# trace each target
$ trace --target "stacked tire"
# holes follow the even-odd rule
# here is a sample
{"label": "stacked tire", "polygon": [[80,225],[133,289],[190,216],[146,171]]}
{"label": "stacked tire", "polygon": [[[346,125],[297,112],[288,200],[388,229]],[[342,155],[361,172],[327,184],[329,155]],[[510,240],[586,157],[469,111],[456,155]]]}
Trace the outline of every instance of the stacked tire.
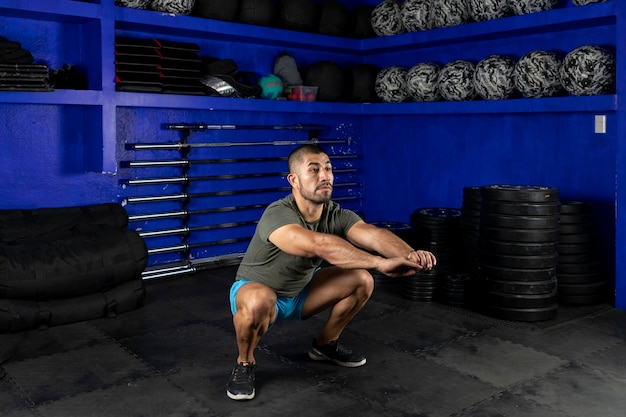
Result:
{"label": "stacked tire", "polygon": [[542,186],[491,185],[481,187],[481,205],[479,231],[477,265],[478,273],[473,285],[472,298],[472,305],[489,315],[506,320],[532,322],[549,320],[555,317],[558,309],[557,280],[556,269],[558,261],[559,215],[559,189]]}
{"label": "stacked tire", "polygon": [[25,210],[0,210],[0,332],[16,332],[38,328],[43,328],[107,316],[111,317],[141,307],[145,296],[145,286],[141,275],[147,263],[148,253],[143,239],[135,232],[127,229],[128,216],[120,204],[106,203],[87,206]]}
{"label": "stacked tire", "polygon": [[583,305],[596,304],[606,301],[607,295],[607,284],[606,273],[597,249],[597,238],[591,204],[580,201],[566,201],[561,203],[559,245],[559,263],[557,269],[559,300],[561,304]]}

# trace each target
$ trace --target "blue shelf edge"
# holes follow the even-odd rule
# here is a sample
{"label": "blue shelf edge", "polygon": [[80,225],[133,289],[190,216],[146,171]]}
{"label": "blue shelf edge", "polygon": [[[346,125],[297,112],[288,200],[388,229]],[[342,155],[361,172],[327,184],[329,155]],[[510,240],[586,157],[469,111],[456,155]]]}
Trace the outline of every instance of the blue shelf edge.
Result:
{"label": "blue shelf edge", "polygon": [[[170,109],[190,110],[272,112],[321,114],[372,115],[485,114],[582,112],[613,112],[618,110],[617,95],[549,97],[550,98],[520,98],[501,100],[477,100],[469,101],[382,103],[312,102],[305,102],[281,100],[250,99],[144,93],[116,92],[114,102],[115,107]],[[57,90],[50,92],[3,92],[0,96],[0,104],[28,104],[61,105],[102,106],[104,101],[102,92],[89,90]]]}
{"label": "blue shelf edge", "polygon": [[210,111],[230,110],[237,111],[303,113],[367,115],[409,115],[432,114],[494,114],[517,113],[600,112],[613,112],[617,110],[617,95],[608,95],[577,97],[523,98],[503,100],[480,100],[456,102],[435,102],[377,103],[365,104],[355,103],[301,102],[282,100],[245,99],[197,96],[170,95],[140,93],[116,93],[116,103],[117,107],[128,107],[174,109],[204,109]]}
{"label": "blue shelf edge", "polygon": [[362,105],[362,113],[368,115],[432,115],[471,114],[498,114],[521,113],[550,113],[573,112],[613,112],[617,110],[617,95],[601,95],[597,96],[576,97],[572,96],[562,97],[530,98],[523,98],[500,100],[482,100],[451,102],[377,103]]}
{"label": "blue shelf edge", "polygon": [[57,0],[53,1],[45,0],[2,0],[0,7],[3,16],[8,16],[28,19],[75,23],[93,19],[98,21],[101,17],[101,6],[97,4],[65,0]]}
{"label": "blue shelf edge", "polygon": [[94,106],[101,106],[103,103],[102,92],[91,90],[55,90],[50,92],[37,92],[15,91],[3,91],[0,97],[0,103],[5,104],[35,104],[58,105],[71,105]]}
{"label": "blue shelf edge", "polygon": [[214,111],[237,111],[298,113],[343,114],[361,114],[359,104],[347,103],[307,102],[280,100],[251,99],[201,96],[118,92],[116,96],[116,107],[160,108],[165,109],[182,109]]}

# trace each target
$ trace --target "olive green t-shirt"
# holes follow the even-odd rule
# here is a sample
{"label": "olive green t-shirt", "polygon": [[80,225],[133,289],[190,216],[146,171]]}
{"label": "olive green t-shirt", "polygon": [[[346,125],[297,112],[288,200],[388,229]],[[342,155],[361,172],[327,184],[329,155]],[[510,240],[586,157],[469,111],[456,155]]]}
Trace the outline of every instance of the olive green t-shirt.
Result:
{"label": "olive green t-shirt", "polygon": [[254,234],[236,274],[236,280],[243,279],[262,283],[270,287],[281,297],[295,297],[309,283],[316,268],[320,266],[322,259],[318,257],[311,258],[296,256],[284,252],[269,241],[269,235],[274,231],[282,226],[289,224],[298,224],[313,231],[345,237],[349,229],[361,219],[357,214],[347,209],[343,209],[336,203],[332,201],[326,203],[319,221],[308,223],[304,221],[297,207],[294,196],[290,195],[271,204],[265,210],[258,223]]}

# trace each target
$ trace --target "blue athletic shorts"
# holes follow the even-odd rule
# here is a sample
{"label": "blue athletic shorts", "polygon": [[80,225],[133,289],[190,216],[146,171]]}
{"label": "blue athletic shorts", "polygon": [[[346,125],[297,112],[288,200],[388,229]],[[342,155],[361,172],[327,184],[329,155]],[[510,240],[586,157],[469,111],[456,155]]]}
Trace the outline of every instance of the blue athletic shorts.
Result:
{"label": "blue athletic shorts", "polygon": [[[294,297],[277,297],[276,308],[277,316],[276,321],[283,320],[302,320],[301,312],[311,284],[310,282],[299,294]],[[236,313],[236,296],[242,285],[253,281],[239,280],[233,283],[230,290],[230,299],[231,311],[233,315]]]}

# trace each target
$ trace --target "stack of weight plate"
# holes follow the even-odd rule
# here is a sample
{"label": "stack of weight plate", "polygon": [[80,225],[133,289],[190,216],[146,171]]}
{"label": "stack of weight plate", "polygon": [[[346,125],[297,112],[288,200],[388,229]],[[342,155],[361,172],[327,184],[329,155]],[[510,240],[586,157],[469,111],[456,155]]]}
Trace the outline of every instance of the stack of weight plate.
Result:
{"label": "stack of weight plate", "polygon": [[[405,277],[402,282],[402,295],[406,298],[413,301],[429,301],[433,300],[438,285],[439,273],[435,270],[420,272],[413,276]],[[389,230],[405,241],[410,246],[414,248],[422,248],[422,242],[419,241],[416,230],[409,224],[398,222],[381,221],[379,222],[370,222],[375,226]],[[377,270],[370,271],[375,280],[382,280],[384,283],[386,276]]]}
{"label": "stack of weight plate", "polygon": [[[409,224],[400,222],[380,221],[371,222],[372,225],[389,230],[409,244],[409,246],[416,248],[418,244],[416,240],[416,234],[413,228]],[[376,270],[371,270],[370,272],[374,278],[386,278],[386,275]]]}
{"label": "stack of weight plate", "polygon": [[405,298],[414,301],[431,301],[435,299],[435,295],[440,285],[441,273],[437,267],[429,271],[421,271],[414,275],[413,276],[405,277],[403,294]]}
{"label": "stack of weight plate", "polygon": [[463,273],[450,273],[439,279],[436,295],[436,300],[444,304],[456,306],[464,306],[466,302],[466,295],[465,297],[466,290],[470,281],[470,275]]}
{"label": "stack of weight plate", "polygon": [[561,202],[559,245],[559,262],[557,268],[559,302],[563,304],[572,304],[583,305],[600,303],[606,301],[606,275],[597,248],[596,235],[591,204],[579,201]]}
{"label": "stack of weight plate", "polygon": [[463,197],[459,224],[461,236],[461,248],[458,260],[460,270],[471,275],[475,274],[478,241],[480,218],[481,201],[480,196],[480,187],[476,186],[463,187]]}
{"label": "stack of weight plate", "polygon": [[555,317],[558,309],[556,269],[558,260],[559,214],[559,193],[557,189],[542,186],[492,185],[481,187],[481,211],[479,232],[477,265],[480,277],[478,278],[477,305],[487,313],[501,319],[530,322],[549,320]]}
{"label": "stack of weight plate", "polygon": [[461,215],[461,211],[454,208],[422,208],[414,211],[411,216],[411,225],[415,230],[419,237],[421,243],[419,249],[429,250],[434,254],[437,260],[437,267],[438,271],[444,274],[454,270],[458,263],[458,259],[460,236],[459,220]]}

